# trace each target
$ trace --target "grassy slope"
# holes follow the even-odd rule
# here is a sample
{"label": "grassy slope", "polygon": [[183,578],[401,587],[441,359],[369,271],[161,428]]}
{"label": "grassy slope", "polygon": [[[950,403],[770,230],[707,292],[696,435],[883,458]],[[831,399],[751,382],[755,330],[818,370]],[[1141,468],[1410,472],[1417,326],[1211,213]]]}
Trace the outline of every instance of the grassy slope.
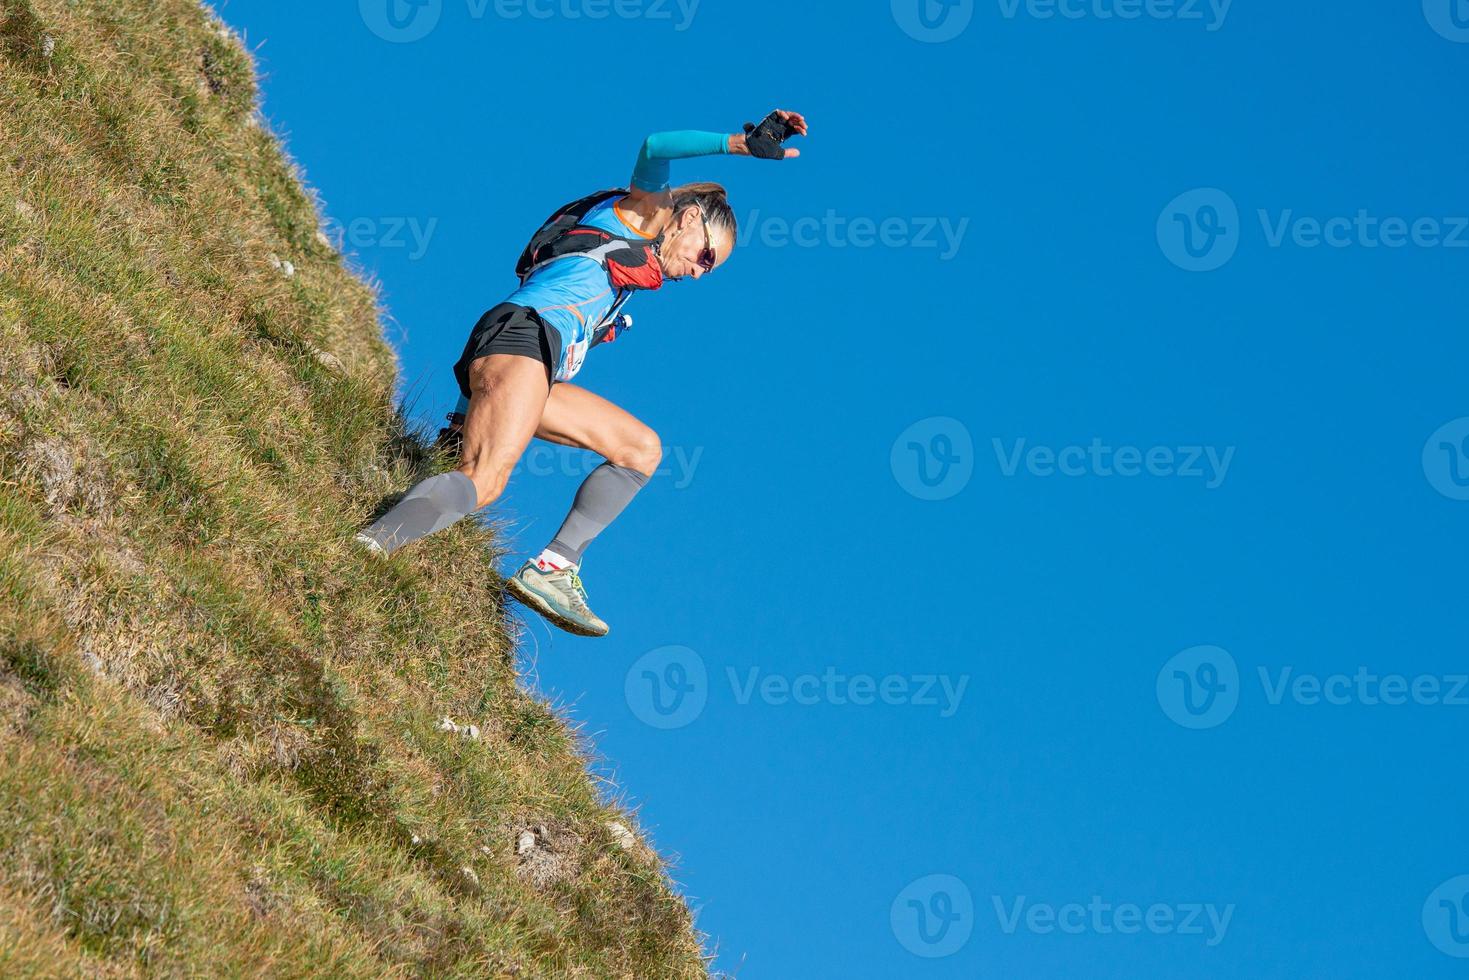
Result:
{"label": "grassy slope", "polygon": [[[386,563],[364,559],[346,541],[387,495],[432,464],[392,411],[393,357],[380,336],[375,299],[318,231],[318,213],[272,137],[255,123],[253,68],[238,42],[192,0],[0,0],[0,974],[686,977],[706,972],[688,911],[645,846],[621,847],[610,821],[630,818],[598,800],[573,733],[516,685],[512,631],[487,562],[488,532],[463,526]],[[444,715],[479,726],[477,742],[437,729]]]}

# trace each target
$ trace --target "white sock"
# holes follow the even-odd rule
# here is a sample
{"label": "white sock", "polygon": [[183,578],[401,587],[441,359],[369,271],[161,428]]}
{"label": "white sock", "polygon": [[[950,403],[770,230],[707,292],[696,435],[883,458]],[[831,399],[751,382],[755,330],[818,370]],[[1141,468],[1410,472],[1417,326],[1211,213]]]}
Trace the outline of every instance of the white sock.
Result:
{"label": "white sock", "polygon": [[552,549],[546,548],[534,562],[542,572],[557,571],[569,568],[575,569],[578,565]]}

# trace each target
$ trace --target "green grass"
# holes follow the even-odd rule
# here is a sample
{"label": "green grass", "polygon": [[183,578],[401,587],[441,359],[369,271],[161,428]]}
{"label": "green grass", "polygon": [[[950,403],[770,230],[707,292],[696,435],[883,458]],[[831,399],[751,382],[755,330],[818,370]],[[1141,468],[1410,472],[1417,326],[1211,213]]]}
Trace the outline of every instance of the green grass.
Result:
{"label": "green grass", "polygon": [[[515,626],[502,607],[491,531],[463,525],[387,562],[366,559],[347,543],[383,500],[438,464],[394,409],[395,358],[381,336],[376,297],[321,237],[317,204],[255,113],[254,67],[239,43],[193,0],[0,0],[0,976],[354,976],[672,978],[707,975],[700,939],[658,856],[642,844],[625,850],[608,824],[635,820],[596,791],[575,732],[516,683]],[[443,715],[481,729],[477,742],[438,729]]]}

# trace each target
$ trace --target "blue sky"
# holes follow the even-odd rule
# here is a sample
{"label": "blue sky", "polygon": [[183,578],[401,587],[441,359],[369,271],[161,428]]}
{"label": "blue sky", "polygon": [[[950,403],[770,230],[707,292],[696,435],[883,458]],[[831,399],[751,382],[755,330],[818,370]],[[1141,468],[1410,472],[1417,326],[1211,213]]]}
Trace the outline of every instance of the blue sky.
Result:
{"label": "blue sky", "polygon": [[[268,112],[385,298],[416,412],[434,421],[454,400],[450,367],[476,317],[510,292],[514,259],[535,225],[561,202],[625,181],[645,135],[674,127],[732,131],[777,105],[806,113],[812,132],[794,163],[721,158],[675,164],[674,178],[724,181],[744,227],[740,253],[708,279],[635,299],[633,332],[593,354],[577,381],[631,409],[664,437],[667,469],[589,552],[584,578],[613,635],[591,642],[532,627],[526,667],[539,688],[568,707],[677,870],[724,967],[742,977],[1342,977],[1458,975],[1469,952],[1465,731],[1464,537],[1469,530],[1469,422],[1462,288],[1469,265],[1469,134],[1461,124],[1469,13],[1445,0],[1323,8],[1245,0],[966,0],[829,5],[742,0],[432,0],[389,21],[386,0],[305,5],[229,0],[221,12],[259,50]],[[542,452],[521,469],[499,507],[520,551],[537,551],[555,529],[586,466],[575,454]]]}

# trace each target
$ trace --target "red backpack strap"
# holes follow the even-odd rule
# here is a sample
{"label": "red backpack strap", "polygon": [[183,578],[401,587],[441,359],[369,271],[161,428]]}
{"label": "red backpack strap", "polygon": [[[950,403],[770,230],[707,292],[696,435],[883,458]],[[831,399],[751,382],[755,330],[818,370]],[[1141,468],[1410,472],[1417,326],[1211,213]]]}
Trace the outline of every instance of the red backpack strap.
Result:
{"label": "red backpack strap", "polygon": [[627,188],[614,188],[599,191],[564,205],[545,220],[526,246],[517,262],[516,275],[523,282],[537,264],[558,253],[546,250],[570,231],[578,227],[585,215],[598,205],[611,198],[628,194]]}
{"label": "red backpack strap", "polygon": [[609,254],[605,265],[609,278],[609,282],[615,289],[656,290],[664,283],[661,265],[651,244],[628,242],[629,247]]}

